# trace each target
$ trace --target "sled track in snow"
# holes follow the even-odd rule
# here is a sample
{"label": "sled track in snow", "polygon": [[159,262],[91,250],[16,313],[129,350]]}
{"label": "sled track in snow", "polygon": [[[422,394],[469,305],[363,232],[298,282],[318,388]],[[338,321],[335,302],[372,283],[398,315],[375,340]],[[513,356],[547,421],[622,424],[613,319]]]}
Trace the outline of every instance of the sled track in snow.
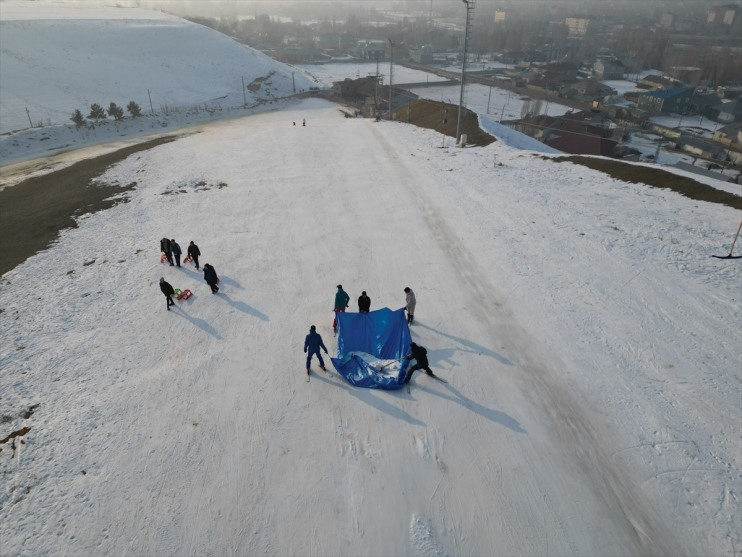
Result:
{"label": "sled track in snow", "polygon": [[[475,257],[460,241],[426,197],[425,193],[414,187],[415,181],[412,170],[406,170],[410,179],[401,181],[402,187],[406,187],[416,199],[432,236],[449,258],[460,279],[461,288],[473,302],[467,306],[472,318],[508,349],[507,353],[515,355],[518,381],[525,396],[533,401],[533,407],[542,409],[544,423],[550,423],[558,444],[566,449],[569,458],[582,474],[615,523],[620,524],[627,538],[623,545],[629,554],[654,555],[682,555],[686,553],[678,543],[665,538],[664,532],[668,530],[652,506],[634,486],[629,478],[612,458],[607,425],[603,426],[600,419],[586,411],[558,378],[558,374],[541,359],[538,339],[531,338],[517,323],[511,310],[498,300],[497,289],[477,264]],[[380,131],[374,128],[374,132],[390,158],[399,161],[401,168],[406,168],[406,163]]]}

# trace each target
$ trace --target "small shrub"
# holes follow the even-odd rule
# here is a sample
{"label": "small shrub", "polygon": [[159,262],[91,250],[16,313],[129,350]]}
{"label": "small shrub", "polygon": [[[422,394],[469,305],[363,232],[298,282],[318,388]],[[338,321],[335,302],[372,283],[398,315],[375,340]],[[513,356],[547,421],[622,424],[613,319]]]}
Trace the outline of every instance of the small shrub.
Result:
{"label": "small shrub", "polygon": [[124,113],[123,109],[117,105],[113,102],[111,102],[107,111],[108,115],[118,121],[123,119]]}
{"label": "small shrub", "polygon": [[98,121],[102,119],[106,119],[106,115],[105,111],[101,105],[95,103],[90,106],[90,112],[88,118]]}
{"label": "small shrub", "polygon": [[75,124],[78,129],[85,125],[85,118],[79,109],[76,109],[71,118],[71,119]]}
{"label": "small shrub", "polygon": [[136,102],[132,101],[130,101],[127,106],[127,110],[129,113],[133,118],[139,117],[141,114],[141,110],[139,106]]}

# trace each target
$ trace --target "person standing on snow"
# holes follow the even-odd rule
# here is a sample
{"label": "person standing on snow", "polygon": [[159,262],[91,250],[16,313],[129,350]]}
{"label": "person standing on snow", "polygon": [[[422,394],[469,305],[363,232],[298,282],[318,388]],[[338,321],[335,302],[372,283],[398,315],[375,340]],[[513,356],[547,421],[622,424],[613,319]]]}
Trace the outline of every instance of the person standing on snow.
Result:
{"label": "person standing on snow", "polygon": [[325,346],[321,337],[316,331],[316,327],[312,324],[309,334],[306,336],[304,346],[304,352],[307,353],[306,368],[308,376],[310,372],[310,366],[312,357],[316,354],[321,368],[323,371],[327,371],[322,357],[320,351],[320,349],[324,350],[325,354],[328,354],[328,350]]}
{"label": "person standing on snow", "polygon": [[180,258],[182,251],[179,245],[175,240],[176,239],[171,239],[170,241],[172,254],[174,257],[177,265],[175,266],[180,267]]}
{"label": "person standing on snow", "polygon": [[413,342],[411,345],[411,350],[409,354],[404,357],[408,360],[416,359],[416,364],[408,369],[404,381],[405,384],[409,383],[413,373],[417,370],[424,370],[430,377],[436,377],[429,367],[427,356],[427,351],[424,347],[420,346]]}
{"label": "person standing on snow", "polygon": [[199,263],[198,258],[201,254],[201,253],[197,245],[191,240],[187,249],[187,253],[192,259],[194,263],[197,270],[199,270]]}
{"label": "person standing on snow", "polygon": [[337,287],[337,291],[335,297],[335,302],[334,306],[335,318],[333,322],[333,331],[337,333],[337,312],[345,312],[345,310],[348,306],[350,298],[348,294],[342,289],[342,285],[338,284]]}
{"label": "person standing on snow", "polygon": [[165,255],[170,265],[172,266],[174,265],[172,257],[172,253],[170,240],[164,237],[161,241],[161,250]]}
{"label": "person standing on snow", "polygon": [[363,313],[367,313],[370,311],[370,307],[371,299],[367,296],[366,291],[363,291],[361,296],[358,299],[358,304],[359,312]]}
{"label": "person standing on snow", "polygon": [[410,324],[413,322],[416,303],[416,298],[414,293],[411,288],[405,286],[404,291],[406,294],[406,303],[405,308],[407,312],[407,323]]}
{"label": "person standing on snow", "polygon": [[207,263],[203,267],[204,279],[211,288],[213,294],[218,293],[219,289],[217,285],[219,279],[213,266]]}
{"label": "person standing on snow", "polygon": [[174,289],[171,284],[165,281],[164,277],[161,277],[159,283],[160,288],[162,292],[165,296],[167,301],[167,310],[169,311],[171,306],[176,305],[172,299],[172,295],[174,294]]}

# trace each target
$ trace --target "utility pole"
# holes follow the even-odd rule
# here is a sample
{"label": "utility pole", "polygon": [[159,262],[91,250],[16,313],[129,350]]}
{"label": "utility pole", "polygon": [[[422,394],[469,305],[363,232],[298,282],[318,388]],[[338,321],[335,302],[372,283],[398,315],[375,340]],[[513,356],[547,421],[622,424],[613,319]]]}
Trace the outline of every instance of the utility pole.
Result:
{"label": "utility pole", "polygon": [[466,18],[464,44],[462,68],[460,97],[458,109],[456,136],[457,145],[460,143],[460,131],[461,119],[465,85],[468,44],[471,28],[471,14],[474,8],[475,0],[461,0],[466,6]]}
{"label": "utility pole", "polygon": [[389,120],[392,121],[393,119],[392,107],[393,83],[392,75],[393,69],[393,51],[394,43],[390,37],[388,40],[390,47],[390,62],[389,93]]}
{"label": "utility pole", "polygon": [[[246,100],[245,85],[244,80],[244,76],[241,76],[242,83],[243,101],[243,106],[245,106],[245,108],[247,104]],[[293,79],[293,71],[292,73],[292,81]],[[295,88],[294,91],[295,93]]]}
{"label": "utility pole", "polygon": [[150,90],[148,88],[147,93],[148,91],[149,102],[151,110],[151,113],[154,114],[154,112],[152,103]]}
{"label": "utility pole", "polygon": [[29,120],[30,127],[32,128],[34,127],[32,121],[30,117],[30,112],[28,108],[25,108],[26,112],[27,112],[27,116]]}

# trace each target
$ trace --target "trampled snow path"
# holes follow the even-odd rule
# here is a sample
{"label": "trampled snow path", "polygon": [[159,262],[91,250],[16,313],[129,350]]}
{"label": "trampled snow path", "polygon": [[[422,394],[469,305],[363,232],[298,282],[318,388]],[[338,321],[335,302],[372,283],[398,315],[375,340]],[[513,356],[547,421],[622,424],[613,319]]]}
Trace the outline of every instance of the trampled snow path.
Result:
{"label": "trampled snow path", "polygon": [[[105,175],[108,182],[139,182],[130,202],[86,218],[55,246],[5,275],[2,288],[2,432],[30,428],[12,448],[2,444],[3,486],[0,515],[2,553],[361,555],[561,555],[734,554],[739,551],[739,398],[740,392],[739,267],[709,258],[728,244],[740,212],[632,184],[496,143],[485,149],[440,149],[440,135],[401,124],[342,118],[334,105],[307,100],[286,110],[213,125],[202,132],[130,157]],[[304,381],[302,343],[310,324],[317,324],[332,354],[332,298],[340,282],[354,299],[366,289],[374,307],[403,305],[403,286],[413,286],[419,298],[413,337],[428,348],[432,366],[449,385],[416,375],[411,394],[357,389],[319,372],[308,386]],[[159,265],[158,242],[163,235],[197,243],[222,278],[222,293],[212,296],[196,270]],[[160,275],[196,295],[169,313],[156,285]]]}

